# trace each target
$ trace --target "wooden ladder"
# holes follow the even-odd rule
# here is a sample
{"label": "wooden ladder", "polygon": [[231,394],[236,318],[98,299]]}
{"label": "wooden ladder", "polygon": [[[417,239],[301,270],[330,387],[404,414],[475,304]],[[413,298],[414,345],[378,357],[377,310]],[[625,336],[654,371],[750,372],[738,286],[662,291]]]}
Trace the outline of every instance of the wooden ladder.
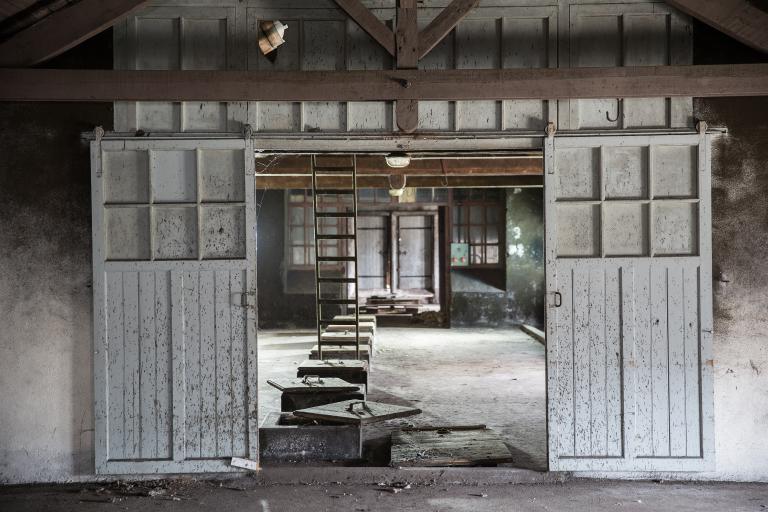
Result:
{"label": "wooden ladder", "polygon": [[[317,333],[318,343],[318,359],[323,360],[323,328],[333,322],[333,315],[325,316],[329,307],[344,307],[346,315],[353,308],[355,320],[355,359],[360,360],[359,306],[358,302],[359,278],[357,229],[358,221],[357,157],[353,154],[351,167],[318,167],[316,155],[312,155],[311,161],[312,175],[312,191],[314,227],[315,268]],[[340,178],[342,182],[347,178],[349,186],[336,188],[318,188],[318,176]],[[320,198],[328,196],[334,196],[341,198],[352,196],[351,210],[341,201],[331,203],[337,207],[330,211],[327,203]],[[337,245],[340,250],[334,255],[323,254],[322,241],[346,241]],[[324,275],[328,264],[345,264],[343,275]],[[335,233],[321,232],[326,227],[321,219],[346,219],[345,223],[335,222]],[[335,285],[339,296],[325,297],[323,291],[323,285]],[[354,274],[350,277],[349,264],[354,265]],[[351,240],[353,254],[349,254]],[[338,271],[339,266],[334,266],[334,270]]]}

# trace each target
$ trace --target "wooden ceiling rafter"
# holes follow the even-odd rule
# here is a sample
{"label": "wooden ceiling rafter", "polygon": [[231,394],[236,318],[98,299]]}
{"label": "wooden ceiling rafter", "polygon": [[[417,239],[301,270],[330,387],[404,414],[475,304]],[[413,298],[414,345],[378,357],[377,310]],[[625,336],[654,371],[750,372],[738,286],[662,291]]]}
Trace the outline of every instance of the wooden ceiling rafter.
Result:
{"label": "wooden ceiling rafter", "polygon": [[667,3],[681,11],[705,23],[743,43],[764,53],[768,53],[768,13],[746,0],[667,0]]}
{"label": "wooden ceiling rafter", "polygon": [[[454,0],[439,13],[422,31],[418,30],[417,12],[417,0],[398,0],[397,5],[396,27],[394,32],[382,22],[359,0],[335,0],[337,5],[343,10],[365,31],[395,58],[398,70],[417,70],[419,60],[423,58],[448,35],[469,12],[479,4],[479,0]],[[414,132],[418,126],[418,99],[402,99],[395,102],[395,117],[398,128],[402,131],[408,133]],[[402,82],[403,87],[409,87],[409,82],[406,80]]]}
{"label": "wooden ceiling rafter", "polygon": [[7,40],[0,44],[0,67],[4,68],[33,66],[56,56],[110,27],[120,20],[147,4],[149,0],[81,0],[54,12],[28,27],[15,34]]}

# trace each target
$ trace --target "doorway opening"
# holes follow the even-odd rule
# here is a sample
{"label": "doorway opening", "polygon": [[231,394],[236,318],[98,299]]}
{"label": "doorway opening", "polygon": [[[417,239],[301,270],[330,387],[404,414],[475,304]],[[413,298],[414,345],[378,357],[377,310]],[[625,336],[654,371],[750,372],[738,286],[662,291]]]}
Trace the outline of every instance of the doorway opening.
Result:
{"label": "doorway opening", "polygon": [[[341,258],[352,251],[349,240],[319,240],[316,254],[312,181],[302,156],[271,157],[256,173],[259,334],[259,415],[261,426],[261,461],[263,465],[310,464],[437,466],[492,465],[547,470],[545,351],[544,344],[521,329],[522,324],[541,329],[544,323],[544,229],[540,155],[528,155],[524,171],[520,157],[455,159],[445,156],[413,163],[397,176],[405,176],[403,189],[394,189],[382,156],[357,157],[360,163],[381,172],[358,172],[356,235],[358,275],[357,302],[361,315],[375,316],[366,388],[361,387],[365,401],[415,409],[421,413],[368,425],[358,431],[363,443],[361,457],[344,452],[343,443],[353,447],[354,429],[329,431],[329,438],[316,441],[331,447],[328,456],[300,456],[293,446],[277,443],[273,427],[281,421],[294,428],[309,425],[304,418],[285,419],[299,404],[287,403],[278,385],[297,378],[298,368],[317,351],[315,254]],[[347,218],[323,218],[317,232],[353,233]],[[349,207],[349,197],[322,195],[325,210],[342,212]],[[454,434],[466,450],[435,451],[435,445],[446,441]],[[339,261],[333,270],[340,276],[354,275],[348,264]],[[350,313],[340,304],[337,314]],[[484,172],[462,175],[480,167]]]}

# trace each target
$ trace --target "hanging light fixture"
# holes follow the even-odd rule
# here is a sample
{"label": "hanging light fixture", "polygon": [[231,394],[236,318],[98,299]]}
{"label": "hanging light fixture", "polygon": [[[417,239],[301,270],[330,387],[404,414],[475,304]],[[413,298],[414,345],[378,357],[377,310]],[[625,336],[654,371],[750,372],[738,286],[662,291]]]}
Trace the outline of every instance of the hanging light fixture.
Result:
{"label": "hanging light fixture", "polygon": [[284,35],[288,25],[283,23],[278,20],[272,21],[264,20],[259,25],[261,33],[259,37],[259,47],[264,55],[268,55],[275,50],[285,42]]}
{"label": "hanging light fixture", "polygon": [[388,177],[389,185],[389,195],[393,197],[401,197],[405,191],[406,185],[406,175],[391,175]]}
{"label": "hanging light fixture", "polygon": [[388,166],[392,168],[403,168],[408,167],[411,161],[411,157],[407,153],[399,152],[395,152],[389,154],[385,156],[385,160]]}

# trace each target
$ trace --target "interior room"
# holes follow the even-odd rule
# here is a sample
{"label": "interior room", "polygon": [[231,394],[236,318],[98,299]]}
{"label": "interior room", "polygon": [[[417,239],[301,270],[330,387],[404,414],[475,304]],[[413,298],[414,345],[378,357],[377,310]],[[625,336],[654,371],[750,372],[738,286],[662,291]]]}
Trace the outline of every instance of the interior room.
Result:
{"label": "interior room", "polygon": [[[269,424],[281,410],[280,392],[266,382],[294,375],[303,359],[317,357],[317,294],[315,274],[354,277],[354,265],[359,264],[357,297],[361,315],[376,316],[375,341],[362,344],[369,352],[368,399],[421,408],[419,415],[366,430],[366,457],[345,464],[384,465],[390,464],[390,434],[397,427],[487,426],[507,448],[487,460],[474,461],[478,465],[503,465],[541,470],[546,466],[545,356],[542,330],[544,318],[543,189],[533,173],[543,164],[540,156],[525,150],[506,154],[450,156],[435,154],[410,156],[407,167],[389,168],[387,155],[262,155],[257,161],[256,183],[258,266],[281,270],[258,275],[258,286],[262,293],[259,305],[260,418]],[[357,223],[356,239],[319,240],[319,256],[359,256],[353,261],[315,265],[315,211],[353,211],[352,178],[338,174],[338,169],[357,165],[357,218],[318,218],[318,233],[353,234]],[[320,282],[321,297],[356,298],[352,283]],[[292,453],[276,456],[268,450],[263,463],[324,463]],[[354,314],[354,306],[331,304],[321,306],[323,317]],[[287,167],[304,160],[306,189],[288,188],[299,183],[301,170]],[[338,194],[317,194],[317,210],[313,201],[313,181],[319,191],[330,189]],[[392,174],[373,178],[377,165]],[[354,357],[354,347],[349,347],[339,357]],[[457,181],[458,172],[475,173]]]}

